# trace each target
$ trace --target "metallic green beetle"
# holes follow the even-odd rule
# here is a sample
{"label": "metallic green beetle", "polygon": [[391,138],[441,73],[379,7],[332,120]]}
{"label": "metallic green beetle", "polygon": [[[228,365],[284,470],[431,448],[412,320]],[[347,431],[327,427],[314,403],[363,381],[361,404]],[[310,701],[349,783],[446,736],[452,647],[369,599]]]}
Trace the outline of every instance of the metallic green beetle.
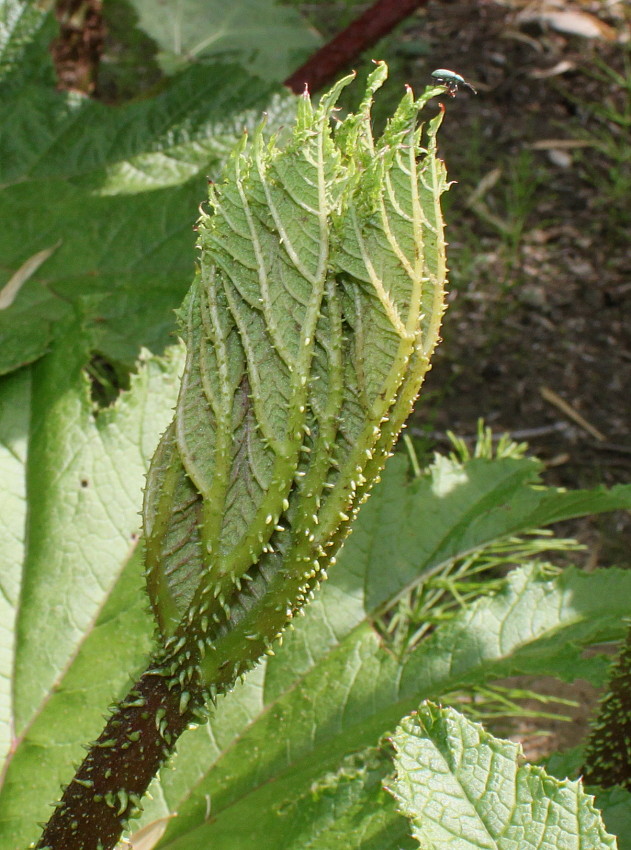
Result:
{"label": "metallic green beetle", "polygon": [[475,94],[477,94],[476,89],[460,75],[453,71],[441,68],[432,72],[431,75],[438,83],[446,85],[450,96],[455,97],[459,85],[465,86]]}

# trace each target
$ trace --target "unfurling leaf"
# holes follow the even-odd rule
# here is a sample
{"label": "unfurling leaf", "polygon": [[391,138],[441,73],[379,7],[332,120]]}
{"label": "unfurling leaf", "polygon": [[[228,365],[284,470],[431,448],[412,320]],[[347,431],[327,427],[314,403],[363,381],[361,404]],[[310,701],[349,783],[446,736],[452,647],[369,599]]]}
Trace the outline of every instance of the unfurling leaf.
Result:
{"label": "unfurling leaf", "polygon": [[165,667],[182,681],[195,678],[211,695],[229,686],[259,658],[326,575],[352,519],[379,474],[419,390],[437,340],[444,305],[445,257],[439,197],[447,187],[444,165],[436,158],[435,137],[443,113],[431,120],[423,139],[416,116],[433,91],[415,101],[409,89],[380,139],[372,139],[370,110],[373,96],[387,75],[381,63],[370,77],[366,96],[357,112],[338,122],[332,115],[340,91],[353,77],[341,80],[314,110],[307,95],[301,99],[295,127],[283,145],[265,139],[262,127],[233,152],[222,183],[210,190],[211,213],[203,215],[199,224],[200,270],[180,312],[188,356],[175,416],[156,453],[149,473],[144,510],[148,590],[165,648]]}

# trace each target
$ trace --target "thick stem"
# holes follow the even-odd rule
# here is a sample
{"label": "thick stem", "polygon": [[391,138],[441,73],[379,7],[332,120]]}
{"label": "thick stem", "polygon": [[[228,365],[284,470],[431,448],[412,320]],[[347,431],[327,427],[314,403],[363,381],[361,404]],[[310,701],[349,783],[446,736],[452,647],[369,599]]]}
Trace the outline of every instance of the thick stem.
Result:
{"label": "thick stem", "polygon": [[372,6],[312,56],[285,81],[285,85],[297,94],[302,94],[306,86],[311,93],[316,92],[333,81],[354,60],[363,52],[392,31],[395,26],[426,2],[426,0],[377,0]]}
{"label": "thick stem", "polygon": [[617,785],[631,790],[631,629],[629,629],[618,656],[612,667],[608,690],[602,701],[598,715],[592,725],[592,729],[586,748],[582,774],[585,783],[597,785],[606,788]]}
{"label": "thick stem", "polygon": [[[193,720],[195,707],[189,702],[185,711],[180,711],[182,689],[176,681],[157,672],[155,668],[149,668],[132,687],[126,697],[116,708],[97,741],[92,744],[88,753],[45,827],[35,850],[109,850],[115,846],[129,818],[138,812],[141,798],[161,765],[172,753],[177,739]],[[190,694],[190,682],[187,687]]]}

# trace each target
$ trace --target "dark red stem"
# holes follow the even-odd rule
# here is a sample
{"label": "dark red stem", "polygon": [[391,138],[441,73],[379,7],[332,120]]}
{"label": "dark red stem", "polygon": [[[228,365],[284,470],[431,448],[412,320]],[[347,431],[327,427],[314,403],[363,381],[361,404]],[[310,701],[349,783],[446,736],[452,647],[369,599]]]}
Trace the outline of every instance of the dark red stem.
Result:
{"label": "dark red stem", "polygon": [[193,719],[190,704],[181,714],[180,705],[182,690],[175,680],[148,671],[142,675],[108,721],[98,740],[93,744],[44,829],[35,850],[109,850],[115,846],[130,817],[137,813],[137,805],[160,766],[172,753],[177,740]]}
{"label": "dark red stem", "polygon": [[285,81],[285,85],[297,94],[301,94],[306,86],[311,93],[315,92],[332,82],[343,72],[354,59],[384,36],[390,33],[393,28],[417,8],[425,4],[426,0],[378,0],[373,5],[341,32],[325,45]]}

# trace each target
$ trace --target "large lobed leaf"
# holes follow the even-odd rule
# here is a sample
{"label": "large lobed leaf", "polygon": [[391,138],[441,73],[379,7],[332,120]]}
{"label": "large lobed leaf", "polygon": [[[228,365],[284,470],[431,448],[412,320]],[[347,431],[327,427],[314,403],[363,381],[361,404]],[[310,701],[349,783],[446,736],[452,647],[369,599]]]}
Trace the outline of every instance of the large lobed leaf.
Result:
{"label": "large lobed leaf", "polygon": [[[369,623],[372,615],[415,581],[449,561],[497,538],[527,529],[533,513],[543,525],[547,515],[555,518],[630,505],[629,488],[580,495],[530,486],[536,468],[531,460],[471,461],[465,464],[441,458],[421,480],[407,481],[403,459],[392,460],[381,484],[365,508],[330,580],[278,652],[221,702],[216,718],[181,740],[175,771],[165,771],[147,807],[147,822],[175,811],[181,812],[163,840],[163,846],[205,847],[209,837],[222,836],[230,849],[254,837],[263,846],[292,846],[291,818],[279,818],[294,797],[309,796],[312,782],[327,788],[334,806],[336,775],[349,792],[363,784],[357,761],[352,771],[343,760],[358,748],[371,747],[424,697],[434,697],[462,686],[524,670],[556,674],[562,666],[569,677],[581,658],[581,646],[622,636],[622,612],[631,587],[626,574],[613,571],[588,576],[571,572],[552,581],[518,572],[504,594],[480,603],[472,613],[437,631],[401,668],[381,646]],[[70,760],[80,758],[82,744],[100,729],[102,705],[126,687],[127,677],[150,642],[151,624],[140,592],[140,565],[127,559],[125,543],[115,572],[100,590],[100,604],[71,657],[61,657],[54,682],[40,689],[14,745],[0,797],[0,848],[15,850],[33,838]],[[28,428],[14,429],[15,407],[6,403],[1,408],[12,435],[0,457],[14,464],[16,487],[24,478],[23,458],[29,441]],[[14,664],[10,645],[4,644],[6,682],[22,688],[12,676],[30,679],[29,667]],[[14,516],[13,535],[24,509],[22,497],[5,495],[2,516]],[[406,834],[405,820],[396,830],[394,808],[374,834]],[[63,470],[57,487],[80,489],[74,466]],[[81,537],[70,511],[60,532],[64,538]],[[355,805],[364,813],[374,812],[375,799],[358,796]],[[269,802],[268,814],[251,835],[252,819]],[[81,557],[79,543],[67,557],[77,570]],[[464,522],[482,513],[483,517],[463,536]],[[360,830],[356,847],[388,848],[388,843],[363,844]],[[378,794],[371,763],[365,782]],[[280,844],[265,845],[266,834],[272,828]],[[315,835],[325,815],[321,809],[311,828]],[[402,529],[395,521],[401,516],[413,519]],[[5,705],[12,705],[11,689],[4,689]],[[41,558],[55,555],[55,540]],[[130,535],[136,521],[130,510]],[[5,732],[15,719],[5,717]],[[17,589],[21,571],[13,574]],[[209,804],[214,818],[206,822]]]}
{"label": "large lobed leaf", "polygon": [[[630,578],[622,572],[587,576],[573,571],[552,582],[531,569],[518,571],[501,596],[484,600],[439,630],[402,664],[395,662],[365,621],[338,639],[330,639],[327,649],[303,671],[285,669],[283,651],[225,701],[207,729],[201,729],[181,741],[176,772],[162,774],[160,800],[151,817],[178,811],[159,846],[179,849],[205,847],[214,842],[234,850],[247,847],[249,841],[263,847],[293,846],[291,822],[281,816],[297,797],[307,796],[354,752],[375,745],[382,734],[393,729],[401,717],[415,708],[420,699],[437,698],[454,690],[525,671],[554,676],[562,663],[569,674],[582,649],[593,641],[616,639],[622,634],[620,619],[624,601],[612,609],[611,599],[630,590]],[[324,634],[344,619],[331,603],[315,619],[308,614],[307,625]],[[375,785],[364,804],[366,811],[378,805]],[[275,690],[277,667],[283,664],[284,689]],[[532,613],[545,597],[546,605],[533,623]],[[353,847],[364,848],[361,830]],[[381,825],[394,830],[391,817]],[[572,646],[573,657],[569,659],[566,645]],[[314,841],[319,827],[312,823]],[[270,834],[278,843],[265,843]],[[307,633],[305,644],[316,635]],[[384,761],[383,778],[389,772]],[[549,646],[555,641],[556,656]]]}
{"label": "large lobed leaf", "polygon": [[[530,459],[474,460],[463,463],[440,457],[423,478],[408,481],[403,458],[393,458],[344,548],[335,571],[278,652],[221,702],[216,718],[181,740],[175,771],[165,771],[147,806],[146,822],[179,811],[162,844],[205,848],[209,839],[221,835],[231,850],[252,839],[262,847],[292,846],[292,799],[304,799],[306,810],[301,836],[336,830],[327,807],[340,805],[336,787],[345,795],[348,817],[369,820],[353,846],[378,849],[403,847],[408,826],[380,791],[375,770],[388,774],[390,761],[373,753],[364,769],[349,755],[362,747],[374,748],[380,736],[422,700],[480,681],[525,671],[602,676],[602,667],[582,661],[581,646],[620,637],[630,590],[628,574],[609,571],[588,576],[570,572],[552,581],[520,571],[501,596],[481,601],[476,608],[440,630],[401,667],[384,649],[369,625],[371,617],[417,581],[480,546],[556,519],[630,506],[630,488],[572,493],[543,488],[536,481],[537,464]],[[148,363],[117,407],[92,420],[79,351],[67,350],[7,379],[0,390],[0,463],[2,471],[2,571],[0,731],[11,752],[5,762],[0,800],[0,849],[17,850],[32,840],[72,762],[80,758],[83,744],[100,730],[103,706],[122,693],[151,643],[152,628],[141,586],[141,564],[132,551],[143,470],[175,397],[180,358]],[[53,380],[61,397],[52,407],[40,394]],[[26,525],[26,498],[32,498],[37,520]],[[254,828],[260,806],[269,804],[268,815]],[[324,802],[309,802],[313,782]],[[51,533],[46,541],[37,538],[40,524]],[[43,460],[65,457],[67,461],[49,466]],[[31,588],[20,605],[20,586]],[[31,617],[46,628],[30,630]],[[265,845],[268,830],[278,843]],[[75,579],[63,583],[59,570]],[[50,602],[61,593],[65,604]]]}
{"label": "large lobed leaf", "polygon": [[[418,649],[402,666],[383,649],[368,624],[372,613],[426,571],[505,532],[519,532],[519,515],[544,517],[544,506],[557,515],[574,512],[578,494],[555,493],[525,486],[534,471],[532,461],[473,461],[465,466],[442,458],[424,480],[406,485],[402,468],[393,468],[361,515],[336,569],[300,625],[285,638],[284,646],[248,684],[224,701],[209,727],[180,742],[178,771],[164,774],[160,794],[179,815],[170,825],[161,847],[204,847],[212,840],[231,848],[242,848],[253,842],[265,847],[294,846],[290,820],[279,817],[294,798],[309,794],[324,772],[335,771],[349,753],[372,744],[420,699],[523,670],[554,674],[579,669],[580,647],[596,640],[619,636],[629,578],[622,573],[604,573],[597,578],[571,573],[553,582],[528,571],[517,573],[501,598],[485,600]],[[620,488],[616,494],[596,493],[591,507],[628,504],[629,488]],[[371,844],[360,829],[355,847],[381,847],[380,838]],[[371,796],[361,804],[367,812],[382,804]],[[190,765],[193,790],[182,772],[183,761]],[[390,578],[390,565],[398,565],[396,585]],[[311,840],[316,841],[320,827],[313,821]],[[467,517],[472,535],[462,534]],[[431,515],[432,521],[425,525],[418,518]],[[619,599],[619,607],[611,607],[611,599]]]}
{"label": "large lobed leaf", "polygon": [[297,10],[286,4],[281,5],[273,0],[235,0],[228,4],[219,0],[180,0],[169,9],[169,14],[165,15],[162,7],[153,0],[129,0],[139,17],[139,25],[159,46],[158,60],[167,73],[190,61],[226,60],[237,61],[262,78],[281,82],[317,48],[319,40],[314,30],[310,29]]}
{"label": "large lobed leaf", "polygon": [[94,414],[87,380],[81,370],[91,340],[80,327],[67,329],[55,352],[34,366],[5,377],[0,388],[0,465],[3,475],[0,515],[2,519],[0,630],[0,740],[4,765],[0,801],[0,846],[13,848],[21,843],[13,821],[12,802],[19,800],[21,824],[35,823],[46,815],[45,799],[55,797],[60,768],[76,757],[78,740],[93,737],[102,725],[102,708],[120,695],[128,675],[142,663],[151,645],[151,623],[146,613],[137,545],[139,537],[138,507],[148,462],[175,402],[183,352],[176,347],[164,361],[145,354],[131,387],[112,407]]}
{"label": "large lobed leaf", "polygon": [[245,128],[255,126],[265,108],[272,123],[286,119],[294,107],[288,97],[273,96],[274,85],[255,78],[236,65],[219,64],[187,68],[170,79],[156,96],[114,109],[77,94],[55,92],[44,36],[51,37],[49,18],[29,3],[6,0],[0,46],[0,217],[4,223],[0,237],[0,293],[33,257],[47,250],[48,258],[34,271],[21,277],[21,285],[0,311],[0,375],[39,358],[59,335],[60,320],[73,314],[79,304],[97,331],[93,345],[108,357],[132,366],[142,343],[157,352],[173,339],[173,312],[189,286],[194,268],[194,213],[204,195],[205,177],[217,175],[221,162]]}
{"label": "large lobed leaf", "polygon": [[[425,696],[537,665],[540,648],[549,653],[557,633],[577,644],[551,658],[548,672],[571,671],[584,643],[618,636],[622,609],[608,603],[629,596],[624,575],[534,581],[535,596],[528,596],[531,575],[517,576],[503,598],[492,603],[491,616],[503,624],[518,601],[523,615],[513,641],[482,640],[489,613],[482,605],[478,616],[437,632],[437,643],[415,653],[404,670],[383,650],[368,624],[375,613],[424,575],[489,541],[567,516],[629,505],[628,489],[569,495],[530,487],[534,464],[526,461],[456,463],[442,459],[421,482],[407,483],[401,462],[393,463],[379,492],[367,506],[330,582],[279,652],[222,702],[220,715],[181,744],[177,773],[166,773],[147,812],[147,820],[181,810],[163,845],[206,848],[208,836],[225,838],[225,847],[265,846],[332,847],[352,837],[358,847],[386,850],[407,846],[407,825],[379,788],[390,761],[374,748],[380,735]],[[81,757],[80,746],[100,729],[102,707],[124,690],[129,675],[150,645],[151,625],[140,588],[140,566],[135,541],[139,485],[152,445],[170,414],[179,360],[151,361],[116,408],[93,421],[81,366],[96,340],[88,333],[35,366],[9,377],[0,389],[0,465],[3,487],[0,615],[0,733],[8,750],[0,793],[0,848],[14,850],[34,838],[71,760]],[[65,137],[72,139],[72,117],[98,117],[111,137],[112,162],[100,149],[91,169],[68,174],[71,184],[106,202],[114,193],[149,189],[149,200],[160,200],[159,188],[199,169],[197,141],[175,145],[175,169],[161,171],[164,149],[143,151],[141,144],[119,162],[105,111],[85,112],[86,102],[52,98],[63,105],[59,126],[52,121],[50,174],[36,172],[54,210],[53,168],[63,167]],[[47,299],[32,314],[39,323],[30,339],[18,312],[6,311],[16,326],[10,366],[39,355],[50,341],[55,298]],[[134,309],[134,298],[118,299],[125,322],[112,321],[98,343],[113,356],[132,357],[137,341],[117,338]],[[46,96],[28,119],[38,128],[50,104]],[[73,148],[79,163],[93,155],[78,142]],[[528,605],[543,609],[537,623],[528,623]],[[301,831],[294,832],[295,799],[300,801]],[[24,253],[27,260],[43,248],[40,240]],[[25,45],[35,24],[24,17]],[[65,241],[46,262],[57,260]],[[259,806],[269,804],[258,825]],[[444,677],[453,660],[454,676]],[[136,429],[141,410],[142,438]],[[99,142],[96,128],[88,143]],[[15,303],[28,292],[28,280]],[[198,78],[181,77],[182,86]],[[33,506],[27,521],[26,500]]]}

